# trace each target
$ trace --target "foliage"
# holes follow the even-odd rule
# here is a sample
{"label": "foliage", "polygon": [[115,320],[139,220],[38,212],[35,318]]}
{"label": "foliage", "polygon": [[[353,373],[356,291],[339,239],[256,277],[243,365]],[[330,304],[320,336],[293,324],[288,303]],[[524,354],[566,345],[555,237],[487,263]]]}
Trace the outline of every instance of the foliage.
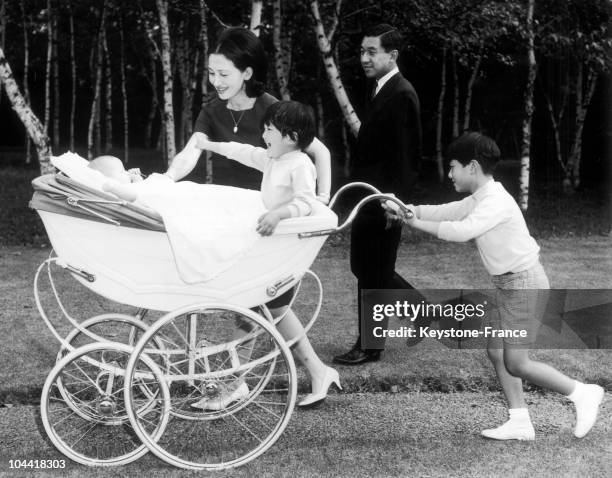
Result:
{"label": "foliage", "polygon": [[[445,44],[452,47],[457,63],[462,92],[479,59],[481,63],[474,87],[472,123],[500,140],[502,149],[512,158],[520,131],[525,69],[524,0],[350,0],[343,0],[332,45],[337,54],[340,75],[350,98],[359,113],[365,85],[357,53],[363,30],[369,25],[385,21],[401,29],[406,41],[400,67],[405,76],[414,84],[421,100],[425,156],[433,155],[441,52]],[[536,3],[537,57],[557,64],[581,62],[594,68],[599,73],[609,71],[611,41],[609,32],[610,4],[607,0],[540,0]],[[107,33],[115,86],[119,84],[119,19],[123,22],[125,34],[131,146],[137,147],[145,143],[145,127],[151,106],[150,58],[159,42],[158,14],[153,0],[126,2],[108,0],[112,5]],[[282,1],[283,30],[291,34],[292,63],[289,85],[293,98],[313,104],[318,94],[322,100],[326,130],[325,139],[337,159],[345,156],[340,131],[342,115],[324,75],[313,32],[308,2]],[[92,92],[92,57],[102,1],[71,0],[51,3],[59,12],[59,41],[61,89],[61,142],[67,144],[67,126],[70,92],[68,17],[70,7],[76,19],[78,92],[76,131],[77,143],[84,144]],[[6,2],[8,58],[19,83],[23,78],[23,20],[30,44],[29,80],[33,110],[40,116],[43,109],[47,31],[47,0],[24,0],[25,18],[21,11],[21,1]],[[185,45],[190,62],[194,60],[198,49],[200,0],[169,0],[169,16],[173,45]],[[208,40],[213,47],[220,32],[226,25],[245,25],[249,23],[250,1],[207,0]],[[545,152],[546,158],[537,166],[557,176],[554,157],[545,135],[534,135],[535,150]],[[261,38],[272,60],[272,4],[265,1]],[[0,133],[0,144],[18,145],[24,132],[13,115],[8,127]],[[595,156],[600,155],[609,125],[604,125],[599,132],[585,130],[585,143],[595,143]],[[328,30],[339,0],[321,0],[319,4]],[[552,92],[558,97],[564,86],[560,80],[540,69]],[[271,60],[268,91],[279,94]],[[535,125],[547,119],[547,108],[538,108],[536,99]],[[183,91],[178,87],[175,96],[175,110],[183,110]],[[202,100],[200,90],[196,88],[192,112],[194,118]],[[121,130],[121,118],[117,113],[112,129]],[[156,135],[162,127],[158,115],[153,129]],[[180,83],[179,66],[175,57],[175,80]],[[8,106],[4,102],[0,114],[4,115]],[[198,79],[206,73],[199,66]],[[158,81],[158,96],[163,82]],[[118,103],[112,110],[121,112]],[[112,101],[120,102],[118,93]]]}

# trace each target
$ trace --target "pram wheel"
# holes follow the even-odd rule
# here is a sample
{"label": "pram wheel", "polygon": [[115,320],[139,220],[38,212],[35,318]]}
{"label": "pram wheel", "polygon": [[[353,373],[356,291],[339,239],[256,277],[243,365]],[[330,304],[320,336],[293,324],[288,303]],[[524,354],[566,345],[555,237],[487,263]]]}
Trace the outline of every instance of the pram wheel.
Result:
{"label": "pram wheel", "polygon": [[[53,444],[68,457],[77,462],[88,465],[107,466],[129,463],[145,454],[149,450],[135,435],[127,415],[124,399],[125,370],[133,348],[122,344],[107,342],[96,342],[79,348],[67,355],[54,366],[44,385],[41,400],[41,414],[44,427]],[[143,421],[143,425],[154,440],[161,435],[168,420],[170,399],[167,384],[161,379],[162,373],[150,358],[142,354],[134,365],[132,383],[135,387],[132,404],[135,414]]]}
{"label": "pram wheel", "polygon": [[[79,325],[93,335],[91,337],[77,328],[75,328],[65,337],[64,342],[70,345],[74,349],[95,341],[102,342],[117,342],[133,346],[140,338],[148,328],[148,325],[138,318],[130,315],[114,313],[109,313],[92,317],[84,321]],[[63,346],[58,353],[57,360],[58,361],[70,352],[70,348]]]}
{"label": "pram wheel", "polygon": [[[244,464],[265,452],[284,431],[294,407],[297,389],[295,366],[290,352],[283,339],[273,326],[262,317],[247,309],[227,305],[207,304],[200,307],[192,306],[167,314],[152,325],[135,347],[127,369],[125,400],[128,407],[128,414],[139,437],[157,456],[170,463],[184,468],[216,470],[230,468]],[[170,388],[171,414],[163,434],[158,439],[147,430],[147,420],[135,413],[137,408],[134,398],[135,365],[144,354],[155,360]],[[157,346],[158,341],[163,344],[163,349]]]}

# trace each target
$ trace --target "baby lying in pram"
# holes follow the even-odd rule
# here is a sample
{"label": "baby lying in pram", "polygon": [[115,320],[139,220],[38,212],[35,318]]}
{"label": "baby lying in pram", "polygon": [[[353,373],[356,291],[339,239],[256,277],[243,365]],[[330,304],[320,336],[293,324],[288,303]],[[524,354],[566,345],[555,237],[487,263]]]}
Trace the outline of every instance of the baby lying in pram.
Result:
{"label": "baby lying in pram", "polygon": [[154,173],[145,179],[135,170],[126,171],[120,159],[110,156],[101,156],[89,162],[81,177],[96,178],[98,188],[112,193],[122,199],[153,210],[162,217],[180,277],[185,283],[198,283],[213,279],[243,257],[261,237],[257,232],[257,221],[266,211],[259,192],[231,187],[207,184],[199,184],[187,181],[176,183],[166,176]]}

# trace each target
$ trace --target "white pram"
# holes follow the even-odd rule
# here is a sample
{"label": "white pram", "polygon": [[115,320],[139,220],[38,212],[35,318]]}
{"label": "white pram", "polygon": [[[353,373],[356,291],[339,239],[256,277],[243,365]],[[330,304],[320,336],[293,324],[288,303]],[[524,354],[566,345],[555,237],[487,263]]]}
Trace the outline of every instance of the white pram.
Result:
{"label": "white pram", "polygon": [[[281,221],[273,235],[257,242],[239,262],[206,283],[186,284],[179,277],[163,222],[155,212],[120,200],[111,195],[86,186],[62,174],[42,176],[33,181],[35,192],[30,205],[39,212],[56,255],[42,263],[36,274],[34,292],[39,312],[62,346],[56,364],[44,384],[41,402],[42,420],[48,436],[60,451],[75,461],[89,465],[117,465],[131,462],[150,450],[163,460],[183,468],[216,470],[242,465],[264,453],[282,434],[293,411],[297,392],[296,370],[289,348],[300,336],[287,343],[276,330],[273,320],[265,304],[297,285],[306,274],[312,275],[319,290],[317,306],[305,329],[309,329],[316,319],[322,302],[322,288],[318,277],[308,270],[328,235],[348,227],[364,202],[384,198],[401,205],[398,200],[360,182],[345,186],[334,196],[330,208],[341,192],[353,186],[365,186],[374,192],[355,207],[344,224],[337,228],[337,216],[322,204],[311,216]],[[110,300],[139,308],[135,315],[112,313],[94,316],[80,323],[66,312],[52,278],[54,267],[58,265],[91,290]],[[40,297],[39,278],[45,268],[58,306],[74,328],[65,338],[59,334],[46,313]],[[205,397],[224,404],[208,411],[191,406]],[[143,319],[149,309],[168,312],[149,326]],[[219,400],[230,395],[231,401]]]}

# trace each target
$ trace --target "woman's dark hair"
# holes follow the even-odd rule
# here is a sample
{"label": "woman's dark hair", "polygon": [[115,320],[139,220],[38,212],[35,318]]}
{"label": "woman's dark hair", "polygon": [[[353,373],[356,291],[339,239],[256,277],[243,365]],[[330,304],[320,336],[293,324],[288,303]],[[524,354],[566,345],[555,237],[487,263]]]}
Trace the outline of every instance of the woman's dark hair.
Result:
{"label": "woman's dark hair", "polygon": [[494,140],[478,132],[468,132],[453,141],[448,147],[446,156],[448,161],[455,160],[464,166],[470,163],[470,161],[475,160],[479,163],[484,174],[492,174],[500,158],[500,151]]}
{"label": "woman's dark hair", "polygon": [[307,146],[311,144],[315,136],[315,124],[313,112],[311,107],[295,101],[279,101],[269,106],[264,115],[263,122],[264,125],[274,125],[280,132],[284,136],[290,136],[297,144],[300,150],[304,150]]}
{"label": "woman's dark hair", "polygon": [[251,78],[245,82],[245,91],[248,97],[257,97],[263,93],[267,78],[267,71],[268,67],[266,54],[263,45],[257,36],[251,31],[245,28],[237,27],[232,27],[224,31],[221,35],[214,53],[223,55],[233,63],[235,67],[244,72],[249,67],[253,69],[253,74]]}

